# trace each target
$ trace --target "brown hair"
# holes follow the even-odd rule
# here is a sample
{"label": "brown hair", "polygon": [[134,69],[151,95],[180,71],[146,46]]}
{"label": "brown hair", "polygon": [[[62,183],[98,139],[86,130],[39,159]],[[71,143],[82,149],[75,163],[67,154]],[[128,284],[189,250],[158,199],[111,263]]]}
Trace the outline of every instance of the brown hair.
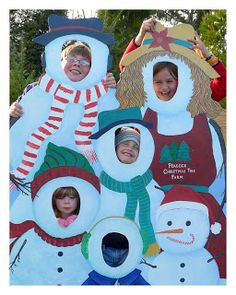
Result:
{"label": "brown hair", "polygon": [[206,113],[210,118],[214,118],[220,113],[222,109],[219,103],[214,101],[211,97],[210,78],[198,67],[186,58],[176,53],[168,53],[165,51],[153,51],[142,56],[130,64],[126,66],[124,72],[121,74],[119,82],[117,84],[116,98],[120,103],[120,108],[139,107],[143,107],[146,102],[147,95],[144,90],[144,79],[142,71],[146,64],[151,61],[158,56],[162,56],[166,55],[172,58],[178,59],[188,65],[191,71],[191,78],[194,82],[194,89],[192,97],[187,107],[187,109],[193,117],[201,113]]}
{"label": "brown hair", "polygon": [[178,68],[174,63],[168,62],[159,62],[155,64],[153,68],[153,77],[162,70],[165,69],[167,69],[172,77],[176,80],[178,80]]}
{"label": "brown hair", "polygon": [[74,214],[78,215],[80,210],[80,197],[78,192],[75,188],[70,186],[71,187],[60,187],[55,190],[52,196],[52,206],[55,214],[57,218],[59,218],[61,213],[57,208],[56,203],[56,199],[61,198],[65,198],[63,197],[70,196],[77,197],[78,199],[77,207],[74,211],[73,214]]}
{"label": "brown hair", "polygon": [[90,48],[83,43],[81,42],[76,42],[72,44],[63,49],[61,55],[61,59],[62,59],[69,55],[80,55],[86,58],[91,62],[91,53]]}

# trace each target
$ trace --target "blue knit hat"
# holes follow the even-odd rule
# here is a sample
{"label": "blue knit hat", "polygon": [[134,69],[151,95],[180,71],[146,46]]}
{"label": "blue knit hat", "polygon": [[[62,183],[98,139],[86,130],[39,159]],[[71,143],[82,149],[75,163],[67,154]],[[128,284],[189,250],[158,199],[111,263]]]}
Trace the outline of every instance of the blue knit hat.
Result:
{"label": "blue knit hat", "polygon": [[130,127],[122,127],[118,134],[116,135],[115,140],[115,147],[116,147],[123,142],[128,141],[134,141],[139,147],[140,143],[140,136],[139,132],[135,129]]}

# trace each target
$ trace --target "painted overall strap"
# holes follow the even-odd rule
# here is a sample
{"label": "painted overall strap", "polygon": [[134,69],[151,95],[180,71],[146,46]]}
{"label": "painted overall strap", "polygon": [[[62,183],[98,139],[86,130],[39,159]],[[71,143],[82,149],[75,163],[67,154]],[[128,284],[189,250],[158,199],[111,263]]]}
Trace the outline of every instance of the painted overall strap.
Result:
{"label": "painted overall strap", "polygon": [[58,130],[59,130],[64,116],[65,109],[69,103],[78,103],[84,105],[84,113],[82,118],[79,123],[79,125],[74,132],[75,138],[75,143],[79,152],[81,152],[89,161],[93,162],[97,160],[96,154],[92,147],[92,142],[88,137],[92,134],[92,130],[96,123],[98,112],[98,99],[105,94],[108,90],[103,81],[88,89],[78,90],[74,90],[66,85],[59,84],[46,73],[39,82],[39,87],[45,92],[54,97],[50,108],[50,112],[47,120],[33,132],[27,142],[21,162],[14,173],[15,176],[22,179],[26,177],[34,166],[37,159],[38,153],[44,141]]}
{"label": "painted overall strap", "polygon": [[137,176],[133,178],[128,182],[121,182],[114,179],[104,172],[101,173],[100,180],[103,185],[109,189],[121,193],[126,193],[127,197],[127,201],[124,215],[130,219],[134,221],[136,213],[139,204],[139,222],[141,230],[144,243],[144,252],[145,256],[150,256],[158,254],[160,250],[159,249],[156,243],[155,235],[151,221],[150,216],[150,198],[146,186],[151,182],[152,178],[152,174],[150,170],[146,170],[148,171],[141,176]]}

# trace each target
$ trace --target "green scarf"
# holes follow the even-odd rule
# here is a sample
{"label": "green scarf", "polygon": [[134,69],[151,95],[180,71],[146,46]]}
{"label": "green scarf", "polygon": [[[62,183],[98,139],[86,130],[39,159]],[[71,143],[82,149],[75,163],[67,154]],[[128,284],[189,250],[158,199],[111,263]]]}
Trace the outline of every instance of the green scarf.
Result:
{"label": "green scarf", "polygon": [[139,205],[139,222],[141,230],[143,240],[144,244],[144,254],[147,256],[155,255],[160,252],[157,246],[154,232],[152,224],[150,218],[150,199],[146,186],[150,183],[153,178],[151,170],[147,170],[142,176],[137,176],[133,178],[128,182],[121,182],[114,179],[104,172],[101,173],[100,180],[103,185],[109,189],[116,192],[123,193],[127,193],[127,201],[124,216],[134,221],[138,203]]}

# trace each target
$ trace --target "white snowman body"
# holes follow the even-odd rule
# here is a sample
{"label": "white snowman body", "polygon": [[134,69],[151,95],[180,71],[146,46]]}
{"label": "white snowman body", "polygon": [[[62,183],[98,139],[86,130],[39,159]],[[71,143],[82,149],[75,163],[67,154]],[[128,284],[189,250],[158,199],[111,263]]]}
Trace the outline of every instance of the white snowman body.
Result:
{"label": "white snowman body", "polygon": [[[11,222],[18,224],[27,221],[34,221],[40,229],[46,233],[46,237],[38,234],[33,228],[27,231],[19,237],[12,249],[10,257],[10,264],[14,261],[19,252],[19,258],[13,266],[10,275],[10,283],[16,285],[78,285],[82,283],[91,270],[90,266],[82,255],[80,242],[76,242],[69,245],[62,246],[63,244],[54,245],[53,238],[60,240],[72,238],[81,235],[81,240],[83,235],[93,222],[99,207],[99,194],[97,190],[85,180],[69,176],[67,177],[60,177],[49,181],[40,188],[30,207],[30,202],[23,202],[23,197],[21,195],[12,206],[11,215]],[[69,185],[74,187],[79,192],[80,198],[80,210],[76,220],[67,227],[63,227],[59,225],[52,207],[52,195],[56,188]],[[26,208],[31,209],[27,215],[25,209],[21,210],[23,204],[28,204]],[[20,248],[26,239],[26,243],[22,249]],[[24,198],[30,198],[29,196],[25,196]]]}
{"label": "white snowman body", "polygon": [[[163,251],[156,257],[152,260],[152,264],[156,266],[156,268],[149,268],[145,267],[143,271],[144,276],[150,284],[155,285],[215,285],[220,284],[220,280],[218,267],[212,256],[204,247],[208,239],[210,228],[209,219],[207,215],[200,210],[195,209],[188,206],[188,208],[173,208],[167,209],[159,214],[156,222],[157,226],[155,230],[157,235],[157,240],[160,246]],[[182,202],[183,204],[189,202]]]}
{"label": "white snowman body", "polygon": [[[117,181],[122,182],[129,182],[133,178],[139,175],[141,176],[148,170],[152,160],[154,151],[154,143],[151,134],[147,128],[137,123],[129,123],[128,125],[120,124],[112,128],[100,137],[95,144],[99,161],[104,172]],[[138,129],[140,132],[140,148],[137,160],[133,163],[129,164],[125,164],[119,161],[116,154],[115,143],[115,130],[126,126],[131,126]],[[96,218],[97,220],[109,216],[120,216],[124,215],[127,202],[127,194],[125,193],[114,191],[104,186],[101,181],[101,204],[100,209]],[[151,221],[155,224],[155,213],[160,204],[164,196],[163,192],[157,189],[158,184],[152,179],[146,187],[150,199]],[[136,222],[138,222],[138,209],[136,215]]]}
{"label": "white snowman body", "polygon": [[35,233],[33,229],[31,229],[18,240],[13,249],[11,255],[11,261],[16,256],[19,249],[26,239],[27,241],[20,254],[20,258],[11,274],[10,284],[13,285],[80,285],[86,278],[91,269],[87,262],[81,254],[81,247],[79,243],[73,246],[63,247],[53,246],[45,241]]}
{"label": "white snowman body", "polygon": [[[107,70],[107,66],[109,51],[108,46],[102,42],[86,35],[72,34],[56,38],[45,46],[46,73],[58,83],[75,90],[81,90],[91,88],[105,78]],[[53,99],[52,95],[47,93],[38,86],[36,86],[26,93],[23,97],[20,103],[24,110],[24,114],[12,127],[10,131],[10,161],[11,170],[15,170],[21,162],[27,141],[32,133],[40,126],[47,121]],[[31,180],[34,174],[40,166],[45,153],[48,142],[52,142],[72,149],[77,150],[75,142],[74,133],[84,113],[84,106],[79,103],[69,103],[65,110],[60,128],[43,142],[39,151],[36,163],[27,176],[25,181]],[[61,52],[63,44],[71,40],[78,40],[82,42],[86,42],[89,46],[91,50],[91,68],[87,76],[82,80],[78,82],[71,81],[66,75],[61,65]],[[109,89],[107,93],[98,99],[98,112],[118,107],[119,105],[115,98],[115,89]],[[95,92],[95,88],[90,91]]]}

